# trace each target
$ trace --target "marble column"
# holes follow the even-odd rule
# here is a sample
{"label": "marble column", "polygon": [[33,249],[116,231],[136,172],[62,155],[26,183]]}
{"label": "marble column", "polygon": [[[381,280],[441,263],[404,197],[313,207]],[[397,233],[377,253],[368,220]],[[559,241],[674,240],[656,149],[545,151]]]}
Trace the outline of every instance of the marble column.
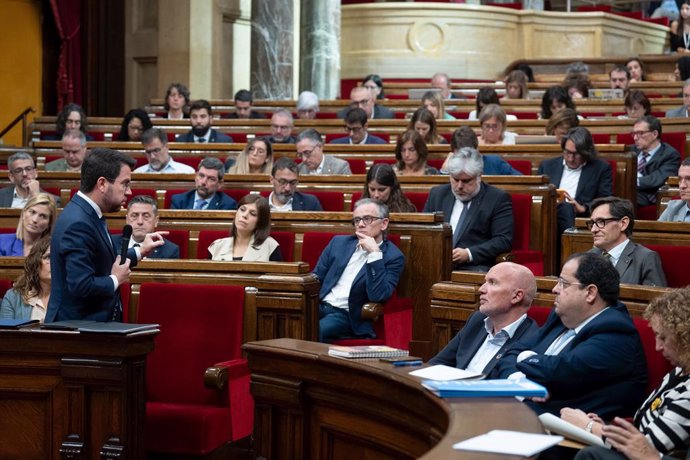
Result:
{"label": "marble column", "polygon": [[251,89],[255,99],[292,99],[294,90],[294,61],[295,2],[291,0],[252,0],[251,47]]}
{"label": "marble column", "polygon": [[341,19],[340,0],[302,0],[301,5],[300,67],[300,79],[299,84],[300,90],[307,90],[315,92],[322,99],[335,99],[339,97],[340,83],[340,25]]}

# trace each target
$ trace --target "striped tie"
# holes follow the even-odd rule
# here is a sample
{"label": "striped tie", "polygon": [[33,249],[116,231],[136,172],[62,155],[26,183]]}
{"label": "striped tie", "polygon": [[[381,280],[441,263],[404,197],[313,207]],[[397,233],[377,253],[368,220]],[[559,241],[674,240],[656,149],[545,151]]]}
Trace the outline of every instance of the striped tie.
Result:
{"label": "striped tie", "polygon": [[639,156],[638,160],[638,164],[637,168],[638,172],[642,175],[646,175],[646,171],[647,159],[649,157],[649,153],[645,152],[642,152]]}

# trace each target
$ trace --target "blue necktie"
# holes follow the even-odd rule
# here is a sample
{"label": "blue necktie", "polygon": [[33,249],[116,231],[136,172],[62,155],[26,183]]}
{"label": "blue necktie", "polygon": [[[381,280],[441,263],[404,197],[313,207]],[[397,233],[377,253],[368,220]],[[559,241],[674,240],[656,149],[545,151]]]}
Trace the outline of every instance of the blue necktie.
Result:
{"label": "blue necktie", "polygon": [[197,210],[203,210],[205,207],[207,203],[207,200],[201,199],[197,199],[196,201],[195,199],[194,209]]}

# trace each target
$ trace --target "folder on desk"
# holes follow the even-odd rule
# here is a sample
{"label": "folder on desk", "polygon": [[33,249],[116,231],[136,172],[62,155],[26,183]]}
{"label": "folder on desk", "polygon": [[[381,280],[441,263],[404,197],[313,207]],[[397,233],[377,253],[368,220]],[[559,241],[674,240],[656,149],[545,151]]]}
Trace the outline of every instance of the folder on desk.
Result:
{"label": "folder on desk", "polygon": [[114,322],[102,322],[83,320],[67,320],[44,324],[43,327],[45,329],[71,331],[77,331],[81,333],[102,333],[119,334],[124,335],[148,331],[158,330],[160,326],[157,324],[142,324]]}
{"label": "folder on desk", "polygon": [[547,391],[545,387],[527,379],[514,380],[508,379],[493,379],[491,380],[457,380],[445,381],[423,380],[422,385],[438,396],[443,398],[452,397],[503,397],[507,396],[538,397],[546,397]]}
{"label": "folder on desk", "polygon": [[40,320],[34,319],[0,319],[0,329],[18,329],[38,324]]}

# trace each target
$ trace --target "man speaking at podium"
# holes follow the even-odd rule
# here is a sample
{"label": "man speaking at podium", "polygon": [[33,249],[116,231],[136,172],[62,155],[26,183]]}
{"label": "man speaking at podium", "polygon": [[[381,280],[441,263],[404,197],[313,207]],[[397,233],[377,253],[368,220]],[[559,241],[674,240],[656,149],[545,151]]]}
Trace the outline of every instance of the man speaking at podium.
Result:
{"label": "man speaking at podium", "polygon": [[45,323],[64,320],[90,320],[101,321],[122,320],[122,311],[118,288],[123,283],[128,281],[131,270],[141,258],[165,242],[161,234],[166,232],[148,234],[140,248],[130,248],[123,263],[112,243],[103,213],[118,212],[130,194],[131,168],[136,164],[133,159],[116,150],[103,148],[93,150],[82,165],[80,190],[65,207],[57,220],[51,242],[51,295],[46,316]]}

